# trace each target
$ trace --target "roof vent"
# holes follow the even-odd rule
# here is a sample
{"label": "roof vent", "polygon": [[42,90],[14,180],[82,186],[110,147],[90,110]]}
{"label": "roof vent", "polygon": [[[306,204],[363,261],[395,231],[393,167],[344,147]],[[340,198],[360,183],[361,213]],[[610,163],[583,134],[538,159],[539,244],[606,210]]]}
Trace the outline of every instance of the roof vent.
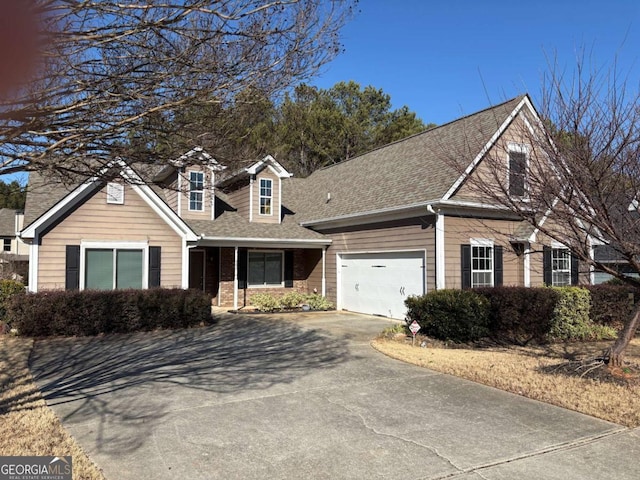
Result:
{"label": "roof vent", "polygon": [[331,199],[331,194],[332,193],[328,192],[327,193],[326,203],[329,203]]}

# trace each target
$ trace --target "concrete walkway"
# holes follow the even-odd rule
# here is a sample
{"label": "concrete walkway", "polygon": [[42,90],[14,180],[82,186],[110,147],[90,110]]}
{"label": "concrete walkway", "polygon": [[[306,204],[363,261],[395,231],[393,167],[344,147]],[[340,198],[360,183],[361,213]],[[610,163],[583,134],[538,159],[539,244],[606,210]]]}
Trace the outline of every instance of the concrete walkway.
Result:
{"label": "concrete walkway", "polygon": [[639,479],[640,432],[387,358],[371,349],[367,341],[389,323],[386,319],[343,313],[324,313],[275,317],[228,315],[214,327],[175,332],[111,336],[88,339],[59,339],[36,342],[31,369],[49,404],[109,480],[179,479],[466,479]]}

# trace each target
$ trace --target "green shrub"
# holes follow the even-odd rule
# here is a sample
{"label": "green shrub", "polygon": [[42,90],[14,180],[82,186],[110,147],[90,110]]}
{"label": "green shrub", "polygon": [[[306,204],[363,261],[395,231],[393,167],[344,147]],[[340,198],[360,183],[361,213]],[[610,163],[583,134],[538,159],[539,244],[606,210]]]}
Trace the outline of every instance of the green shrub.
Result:
{"label": "green shrub", "polygon": [[608,283],[606,284],[596,285],[585,287],[590,291],[591,302],[590,317],[593,322],[597,324],[611,327],[620,331],[632,315],[635,308],[635,304],[640,298],[639,291],[636,287],[625,284],[619,284],[613,285]]}
{"label": "green shrub", "polygon": [[281,308],[281,304],[279,300],[273,295],[268,293],[258,293],[251,296],[249,300],[250,304],[260,311],[263,312],[270,312],[282,309]]}
{"label": "green shrub", "polygon": [[525,345],[532,341],[539,342],[544,342],[551,327],[551,321],[558,297],[558,292],[548,288],[507,287],[496,287],[492,288],[478,288],[473,290],[488,299],[490,306],[490,335],[494,340],[510,344]]}
{"label": "green shrub", "polygon": [[249,302],[253,306],[259,311],[264,312],[273,312],[285,309],[295,308],[301,305],[308,305],[311,310],[329,310],[333,308],[333,304],[323,296],[318,294],[302,294],[298,292],[292,291],[279,298],[272,294],[268,293],[258,293],[251,296]]}
{"label": "green shrub", "polygon": [[282,308],[289,309],[295,308],[300,306],[306,300],[306,295],[303,294],[296,291],[291,291],[280,297],[279,301]]}
{"label": "green shrub", "polygon": [[420,325],[422,333],[438,339],[459,342],[475,341],[486,336],[490,333],[489,326],[489,301],[481,295],[470,290],[450,290],[446,289],[434,291],[422,296],[417,297],[413,296],[406,299],[405,304],[408,309],[407,316],[410,321],[416,320]]}
{"label": "green shrub", "polygon": [[596,325],[591,319],[589,315],[590,309],[590,295],[589,290],[579,287],[552,287],[550,288],[558,292],[559,296],[554,310],[549,333],[548,338],[553,341],[571,341],[598,340],[608,338],[615,338],[615,331],[611,328],[600,325]]}
{"label": "green shrub", "polygon": [[309,305],[310,309],[315,310],[330,310],[334,308],[333,303],[328,300],[323,296],[319,294],[307,294],[304,300],[305,304]]}
{"label": "green shrub", "polygon": [[102,333],[123,333],[152,330],[160,328],[184,328],[211,322],[211,296],[197,290],[169,289],[151,289],[149,290],[81,291],[52,291],[14,296],[7,303],[7,317],[20,335],[31,336],[79,336],[96,335]]}
{"label": "green shrub", "polygon": [[6,310],[6,305],[9,299],[15,295],[20,294],[26,293],[25,289],[25,285],[20,282],[13,280],[5,279],[0,281],[0,321],[5,320]]}

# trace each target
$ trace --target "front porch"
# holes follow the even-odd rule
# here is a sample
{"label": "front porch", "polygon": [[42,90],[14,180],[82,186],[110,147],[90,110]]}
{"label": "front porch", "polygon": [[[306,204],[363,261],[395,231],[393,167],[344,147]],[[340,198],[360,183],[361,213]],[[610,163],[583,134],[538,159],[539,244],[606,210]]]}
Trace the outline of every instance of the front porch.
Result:
{"label": "front porch", "polygon": [[189,288],[200,289],[214,296],[212,302],[214,306],[237,309],[248,306],[252,295],[258,293],[269,293],[278,296],[293,291],[304,293],[317,293],[325,295],[326,287],[326,246],[293,246],[284,244],[274,248],[246,245],[241,246],[199,245],[189,249]]}

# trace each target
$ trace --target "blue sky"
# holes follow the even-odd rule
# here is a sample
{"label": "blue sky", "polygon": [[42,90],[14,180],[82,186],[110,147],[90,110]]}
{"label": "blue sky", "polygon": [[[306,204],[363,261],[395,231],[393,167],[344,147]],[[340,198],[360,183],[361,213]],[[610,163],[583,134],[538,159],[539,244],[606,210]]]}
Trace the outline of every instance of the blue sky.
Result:
{"label": "blue sky", "polygon": [[362,86],[371,85],[391,95],[394,109],[406,105],[425,122],[441,124],[526,92],[530,93],[535,102],[540,95],[543,74],[550,69],[547,58],[557,55],[560,65],[568,69],[575,67],[577,55],[582,47],[586,48],[596,65],[611,64],[616,57],[620,71],[628,75],[635,88],[640,80],[640,0],[581,1],[575,0],[506,1],[497,0],[361,0],[358,6],[359,12],[342,31],[345,52],[325,67],[321,75],[309,83],[327,89],[339,81],[354,80]]}

